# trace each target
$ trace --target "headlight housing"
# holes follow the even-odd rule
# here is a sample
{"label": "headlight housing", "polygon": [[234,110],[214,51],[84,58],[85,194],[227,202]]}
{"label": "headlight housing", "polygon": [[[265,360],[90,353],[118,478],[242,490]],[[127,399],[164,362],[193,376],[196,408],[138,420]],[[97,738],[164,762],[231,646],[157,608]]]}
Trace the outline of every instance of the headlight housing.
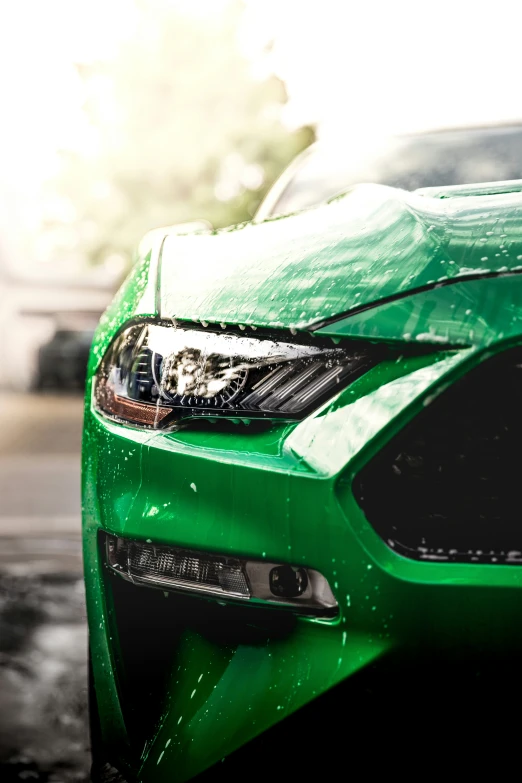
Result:
{"label": "headlight housing", "polygon": [[208,328],[190,328],[149,321],[142,321],[126,327],[115,337],[96,374],[94,398],[97,409],[108,417],[148,428],[168,428],[181,418],[208,416],[225,416],[243,419],[257,418],[300,419],[378,361],[377,348],[353,343],[349,349],[305,336],[295,342],[279,338],[214,331]]}

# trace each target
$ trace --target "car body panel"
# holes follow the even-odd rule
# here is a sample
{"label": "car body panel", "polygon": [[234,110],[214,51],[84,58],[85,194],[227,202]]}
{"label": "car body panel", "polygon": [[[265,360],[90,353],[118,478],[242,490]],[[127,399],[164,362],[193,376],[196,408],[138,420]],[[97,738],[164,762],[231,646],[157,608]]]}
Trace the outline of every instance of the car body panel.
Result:
{"label": "car body panel", "polygon": [[[357,400],[342,399],[295,427],[281,427],[271,435],[279,440],[281,454],[289,450],[294,461],[262,470],[253,435],[240,456],[233,434],[217,435],[209,448],[206,433],[147,434],[90,418],[84,482],[95,490],[96,505],[85,509],[85,563],[90,616],[95,676],[100,691],[105,734],[119,764],[136,757],[137,748],[127,746],[125,724],[118,698],[118,667],[113,655],[117,630],[111,620],[111,602],[97,540],[98,530],[221,552],[286,561],[299,552],[299,562],[315,567],[326,575],[342,608],[339,622],[301,620],[288,638],[268,638],[263,644],[219,643],[188,627],[177,648],[168,693],[156,731],[150,735],[139,780],[187,780],[384,653],[431,637],[436,643],[464,632],[479,645],[487,641],[492,625],[484,620],[484,606],[497,624],[516,630],[520,612],[517,588],[522,584],[522,573],[517,568],[410,562],[389,549],[366,521],[350,490],[350,476],[397,431],[441,382],[479,356],[472,350],[453,353],[426,367],[390,369],[387,385],[380,368],[380,384],[369,393],[369,378]],[[332,458],[325,464],[325,443]],[[238,685],[248,675],[248,688]],[[429,607],[429,624],[422,613]],[[500,627],[495,639],[501,643]]]}
{"label": "car body panel", "polygon": [[425,345],[474,346],[487,345],[498,340],[520,337],[522,330],[522,314],[520,306],[522,299],[522,276],[515,273],[497,277],[476,279],[433,288],[362,310],[317,330],[316,335],[401,343],[414,342]]}
{"label": "car body panel", "polygon": [[[146,783],[189,779],[372,662],[420,644],[456,646],[462,640],[478,649],[520,643],[522,570],[514,566],[410,561],[388,547],[367,521],[351,490],[353,476],[400,430],[456,380],[485,359],[522,340],[522,309],[517,254],[522,252],[521,196],[517,194],[439,200],[368,187],[318,210],[215,236],[177,237],[164,248],[160,296],[156,268],[163,244],[145,250],[99,327],[91,358],[86,397],[83,463],[85,578],[94,675],[103,737],[113,760],[129,777]],[[92,406],[92,378],[102,355],[121,326],[138,316],[174,317],[277,328],[325,323],[319,333],[335,340],[368,339],[404,345],[404,354],[381,362],[301,422],[276,423],[265,431],[238,425],[230,430],[185,428],[167,432],[141,430],[104,419]],[[157,705],[157,720],[149,725],[143,746],[132,740],[125,705],[132,690],[120,661],[117,613],[99,536],[101,530],[131,538],[316,568],[328,579],[341,609],[336,620],[298,619],[282,633],[261,629],[253,641],[246,632],[253,625],[230,608],[193,597],[193,614],[181,614],[182,600],[174,593],[164,600],[173,623],[179,615],[180,634],[168,664],[167,685]],[[209,282],[189,273],[186,290],[174,265],[184,267],[199,254],[211,258],[217,266]],[[197,621],[200,606],[219,614],[220,639]],[[360,310],[334,323],[330,319],[353,308]],[[426,344],[430,351],[411,351],[411,345]],[[232,258],[219,279],[220,262]],[[451,285],[442,279],[449,264]]]}
{"label": "car body panel", "polygon": [[290,640],[269,639],[265,644],[240,644],[228,648],[209,643],[204,635],[187,633],[180,646],[178,662],[181,668],[174,670],[170,690],[172,698],[155,741],[140,771],[140,778],[146,780],[168,781],[189,779],[226,756],[278,721],[306,704],[326,688],[332,687],[385,652],[390,643],[385,639],[373,639],[365,633],[320,628],[312,624],[301,623]]}
{"label": "car body panel", "polygon": [[437,199],[375,185],[361,185],[329,204],[288,216],[206,235],[167,237],[162,249],[161,268],[161,317],[214,323],[253,324],[258,327],[291,327],[304,329],[357,308],[443,282],[471,276],[522,270],[522,233],[519,217],[522,200],[521,192],[486,196]]}

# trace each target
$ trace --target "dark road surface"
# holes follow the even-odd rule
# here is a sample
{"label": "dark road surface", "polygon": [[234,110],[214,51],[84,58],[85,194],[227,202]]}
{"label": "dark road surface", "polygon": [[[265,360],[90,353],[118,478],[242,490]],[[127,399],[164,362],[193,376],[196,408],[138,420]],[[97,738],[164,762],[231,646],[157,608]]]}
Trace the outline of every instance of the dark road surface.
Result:
{"label": "dark road surface", "polygon": [[56,783],[88,780],[89,761],[87,719],[87,638],[81,565],[80,526],[80,457],[82,402],[81,397],[24,396],[0,395],[0,781],[47,781]]}

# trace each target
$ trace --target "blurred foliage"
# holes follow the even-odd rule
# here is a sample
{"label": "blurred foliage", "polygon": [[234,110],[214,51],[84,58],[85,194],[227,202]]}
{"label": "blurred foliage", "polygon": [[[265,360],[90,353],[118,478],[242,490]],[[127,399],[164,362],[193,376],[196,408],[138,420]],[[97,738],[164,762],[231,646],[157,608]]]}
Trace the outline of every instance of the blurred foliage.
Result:
{"label": "blurred foliage", "polygon": [[212,14],[208,19],[180,13],[174,6],[160,0],[139,0],[140,16],[136,34],[118,49],[117,55],[109,62],[77,66],[86,91],[85,108],[92,133],[90,153],[63,153],[58,190],[74,207],[78,251],[93,264],[115,257],[130,258],[142,235],[151,228],[204,218],[219,227],[250,219],[269,186],[295,155],[313,141],[314,133],[309,127],[291,134],[280,122],[281,109],[287,99],[283,84],[274,77],[256,81],[249,62],[241,53],[237,42],[242,10],[241,2],[233,2],[220,14]]}

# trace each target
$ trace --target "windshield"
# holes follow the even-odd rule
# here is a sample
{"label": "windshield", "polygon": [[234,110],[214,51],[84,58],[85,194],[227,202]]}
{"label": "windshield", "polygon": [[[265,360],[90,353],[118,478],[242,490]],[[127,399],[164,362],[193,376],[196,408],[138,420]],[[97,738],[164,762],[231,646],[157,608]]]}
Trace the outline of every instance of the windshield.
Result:
{"label": "windshield", "polygon": [[431,186],[443,186],[516,179],[522,178],[522,124],[517,126],[443,131],[392,138],[370,152],[358,152],[319,143],[308,150],[276,199],[267,199],[265,210],[260,209],[258,219],[289,213],[322,203],[358,183],[371,182],[411,190]]}

